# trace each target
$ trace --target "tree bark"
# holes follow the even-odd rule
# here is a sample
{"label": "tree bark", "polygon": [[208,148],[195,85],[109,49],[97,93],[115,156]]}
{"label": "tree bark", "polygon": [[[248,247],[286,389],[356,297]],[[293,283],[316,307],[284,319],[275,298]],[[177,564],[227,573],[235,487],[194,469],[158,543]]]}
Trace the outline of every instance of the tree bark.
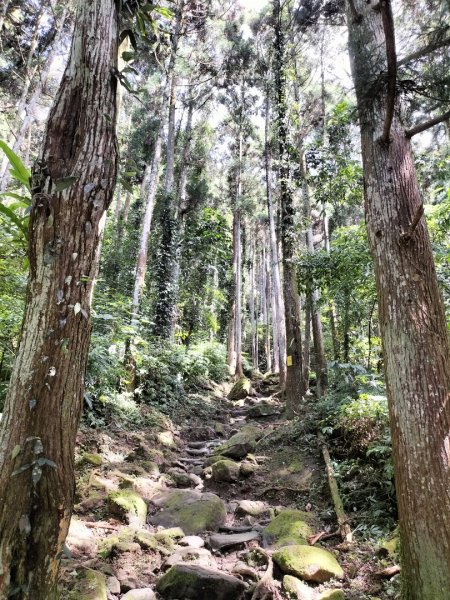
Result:
{"label": "tree bark", "polygon": [[[90,337],[90,303],[98,265],[101,225],[115,186],[117,160],[115,131],[116,113],[117,15],[114,0],[79,1],[69,61],[49,118],[42,153],[32,179],[32,205],[29,234],[30,272],[21,340],[12,375],[0,432],[0,597],[13,596],[19,600],[51,600],[57,598],[57,580],[60,555],[70,521],[74,489],[74,446],[82,406],[84,375]],[[77,178],[63,191],[58,192],[55,183],[69,176]]]}
{"label": "tree bark", "polygon": [[265,120],[265,166],[266,186],[269,226],[270,254],[273,295],[272,320],[276,329],[274,332],[274,349],[275,347],[275,334],[278,351],[277,361],[274,357],[274,363],[279,365],[280,383],[281,388],[284,389],[286,381],[286,333],[280,271],[280,265],[273,202],[272,183],[271,179],[272,167],[272,159],[270,143],[270,106],[269,89],[266,93]]}
{"label": "tree bark", "polygon": [[[330,299],[328,303],[328,314],[330,321],[330,326],[332,339],[333,353],[333,359],[338,362],[340,359],[340,348],[338,327],[337,325],[338,321],[336,309],[336,305],[333,299]],[[328,255],[330,254],[330,250],[329,221],[328,217],[325,213],[324,220],[324,237],[325,249]]]}
{"label": "tree bark", "polygon": [[378,298],[380,331],[383,343],[386,380],[391,423],[394,467],[400,523],[402,574],[402,596],[404,600],[444,600],[450,597],[450,418],[449,390],[450,376],[449,346],[443,306],[438,287],[432,251],[425,220],[422,216],[411,234],[410,227],[422,205],[411,148],[400,114],[400,101],[397,96],[389,142],[380,143],[385,114],[386,90],[382,80],[374,80],[372,74],[386,71],[382,17],[369,3],[358,0],[354,2],[361,17],[357,22],[353,20],[350,10],[348,16],[350,58],[358,103],[364,173],[366,218],[369,241],[374,261]]}
{"label": "tree bark", "polygon": [[277,99],[277,116],[279,165],[279,180],[281,213],[281,236],[283,260],[283,286],[285,315],[287,358],[286,357],[287,373],[285,390],[286,410],[286,418],[292,418],[298,413],[301,400],[304,394],[303,381],[300,299],[298,294],[297,273],[295,263],[295,253],[296,241],[294,221],[293,195],[291,185],[286,106],[286,77],[284,69],[284,37],[282,29],[282,18],[280,0],[274,0],[273,11],[275,26],[275,84]]}

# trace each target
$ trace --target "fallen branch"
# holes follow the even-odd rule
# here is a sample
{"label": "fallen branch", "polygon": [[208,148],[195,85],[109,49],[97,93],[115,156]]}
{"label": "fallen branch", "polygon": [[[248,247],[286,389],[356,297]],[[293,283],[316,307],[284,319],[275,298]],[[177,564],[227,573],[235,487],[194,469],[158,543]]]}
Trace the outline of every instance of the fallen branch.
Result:
{"label": "fallen branch", "polygon": [[344,510],[342,501],[340,496],[329,453],[327,446],[323,444],[322,451],[325,463],[329,486],[338,522],[340,534],[344,542],[353,543],[352,532],[348,520],[348,518]]}
{"label": "fallen branch", "polygon": [[108,530],[118,530],[120,526],[116,526],[102,522],[88,521],[82,521],[83,524],[89,528],[98,528]]}
{"label": "fallen branch", "polygon": [[308,537],[307,540],[310,545],[315,545],[318,541],[327,539],[341,535],[341,534],[340,530],[337,530],[333,532],[328,532],[322,531],[317,534]]}
{"label": "fallen branch", "polygon": [[374,573],[374,576],[380,578],[390,578],[397,574],[401,572],[401,569],[399,565],[393,565],[382,570]]}

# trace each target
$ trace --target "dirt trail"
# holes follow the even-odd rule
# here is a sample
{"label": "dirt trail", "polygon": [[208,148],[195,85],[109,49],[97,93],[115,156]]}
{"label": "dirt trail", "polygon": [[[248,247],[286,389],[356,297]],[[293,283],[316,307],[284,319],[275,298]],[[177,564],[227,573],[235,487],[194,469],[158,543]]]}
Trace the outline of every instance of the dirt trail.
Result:
{"label": "dirt trail", "polygon": [[[273,380],[257,380],[248,396],[233,402],[223,399],[215,403],[216,408],[205,424],[196,414],[188,415],[190,422],[176,431],[163,431],[155,435],[104,432],[96,442],[97,453],[84,454],[79,481],[81,496],[67,543],[71,556],[63,561],[64,598],[75,600],[152,600],[156,598],[221,600],[297,598],[301,600],[359,600],[389,598],[382,594],[382,584],[372,577],[379,564],[370,560],[367,548],[347,548],[337,536],[311,546],[315,533],[336,528],[332,511],[327,525],[321,518],[329,505],[329,498],[323,495],[323,469],[314,446],[308,436],[302,445],[296,442],[301,433],[281,418],[282,408],[273,394],[277,387]],[[130,446],[124,452],[123,437]]]}

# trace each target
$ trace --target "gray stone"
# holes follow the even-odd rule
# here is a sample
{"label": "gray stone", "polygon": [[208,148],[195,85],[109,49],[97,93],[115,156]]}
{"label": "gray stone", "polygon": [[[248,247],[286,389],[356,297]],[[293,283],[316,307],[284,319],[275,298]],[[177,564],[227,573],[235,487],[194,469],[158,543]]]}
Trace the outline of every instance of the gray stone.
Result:
{"label": "gray stone", "polygon": [[183,546],[187,546],[193,548],[200,548],[204,547],[205,543],[203,539],[201,537],[197,536],[184,536],[179,542],[179,544]]}
{"label": "gray stone", "polygon": [[242,600],[246,585],[240,579],[213,569],[196,566],[182,565],[178,564],[171,568],[159,581],[157,585],[157,591],[164,599],[171,600]]}
{"label": "gray stone", "polygon": [[143,588],[141,589],[134,589],[129,591],[124,595],[122,596],[122,600],[156,600],[156,596],[151,588]]}
{"label": "gray stone", "polygon": [[222,550],[239,545],[246,543],[250,541],[260,539],[260,534],[256,531],[249,531],[249,532],[230,534],[216,534],[209,537],[208,543],[211,548],[215,550]]}

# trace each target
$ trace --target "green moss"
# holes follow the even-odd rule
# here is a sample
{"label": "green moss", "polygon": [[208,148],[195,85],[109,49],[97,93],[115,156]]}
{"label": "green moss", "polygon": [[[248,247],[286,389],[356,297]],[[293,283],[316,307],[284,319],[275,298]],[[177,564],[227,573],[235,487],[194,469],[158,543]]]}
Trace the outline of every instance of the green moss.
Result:
{"label": "green moss", "polygon": [[250,394],[251,388],[251,383],[249,379],[242,377],[234,384],[228,395],[228,399],[235,401],[239,400],[244,399]]}
{"label": "green moss", "polygon": [[83,569],[77,577],[74,589],[69,594],[69,600],[107,600],[107,592],[105,576],[100,572],[89,569]]}
{"label": "green moss", "polygon": [[306,544],[309,536],[313,534],[310,524],[312,519],[309,513],[296,510],[282,510],[263,531],[263,538],[266,543],[276,547],[280,547],[292,545]]}
{"label": "green moss", "polygon": [[81,462],[86,463],[88,463],[95,466],[99,466],[103,464],[103,459],[101,455],[97,453],[83,453],[82,457],[81,458]]}
{"label": "green moss", "polygon": [[283,578],[283,588],[288,598],[292,598],[294,600],[301,598],[301,600],[312,600],[314,596],[314,591],[310,588],[304,583],[295,577],[286,574]]}
{"label": "green moss", "polygon": [[302,545],[295,545],[281,548],[273,553],[273,560],[280,568],[285,573],[293,575],[305,580],[320,583],[327,581],[334,577],[341,579],[344,575],[343,571],[336,559],[331,553],[317,547]]}
{"label": "green moss", "polygon": [[237,481],[239,478],[240,468],[240,464],[228,459],[218,461],[212,465],[212,476],[213,480],[220,482],[228,482]]}
{"label": "green moss", "polygon": [[253,452],[256,448],[256,442],[262,435],[262,431],[259,427],[253,426],[247,426],[242,428],[239,432],[234,435],[226,442],[215,449],[214,454],[221,454],[227,457],[238,459],[244,458],[249,452]]}
{"label": "green moss", "polygon": [[321,594],[318,598],[318,600],[345,600],[345,594],[342,590],[338,589],[333,589],[335,590],[327,590]]}
{"label": "green moss", "polygon": [[147,515],[147,506],[144,500],[135,492],[128,489],[108,493],[108,501],[111,513],[121,518],[125,518],[129,523],[145,524]]}
{"label": "green moss", "polygon": [[228,458],[222,455],[218,454],[219,455],[213,455],[207,458],[204,463],[204,467],[206,467],[210,466],[219,461],[225,460],[229,460]]}

